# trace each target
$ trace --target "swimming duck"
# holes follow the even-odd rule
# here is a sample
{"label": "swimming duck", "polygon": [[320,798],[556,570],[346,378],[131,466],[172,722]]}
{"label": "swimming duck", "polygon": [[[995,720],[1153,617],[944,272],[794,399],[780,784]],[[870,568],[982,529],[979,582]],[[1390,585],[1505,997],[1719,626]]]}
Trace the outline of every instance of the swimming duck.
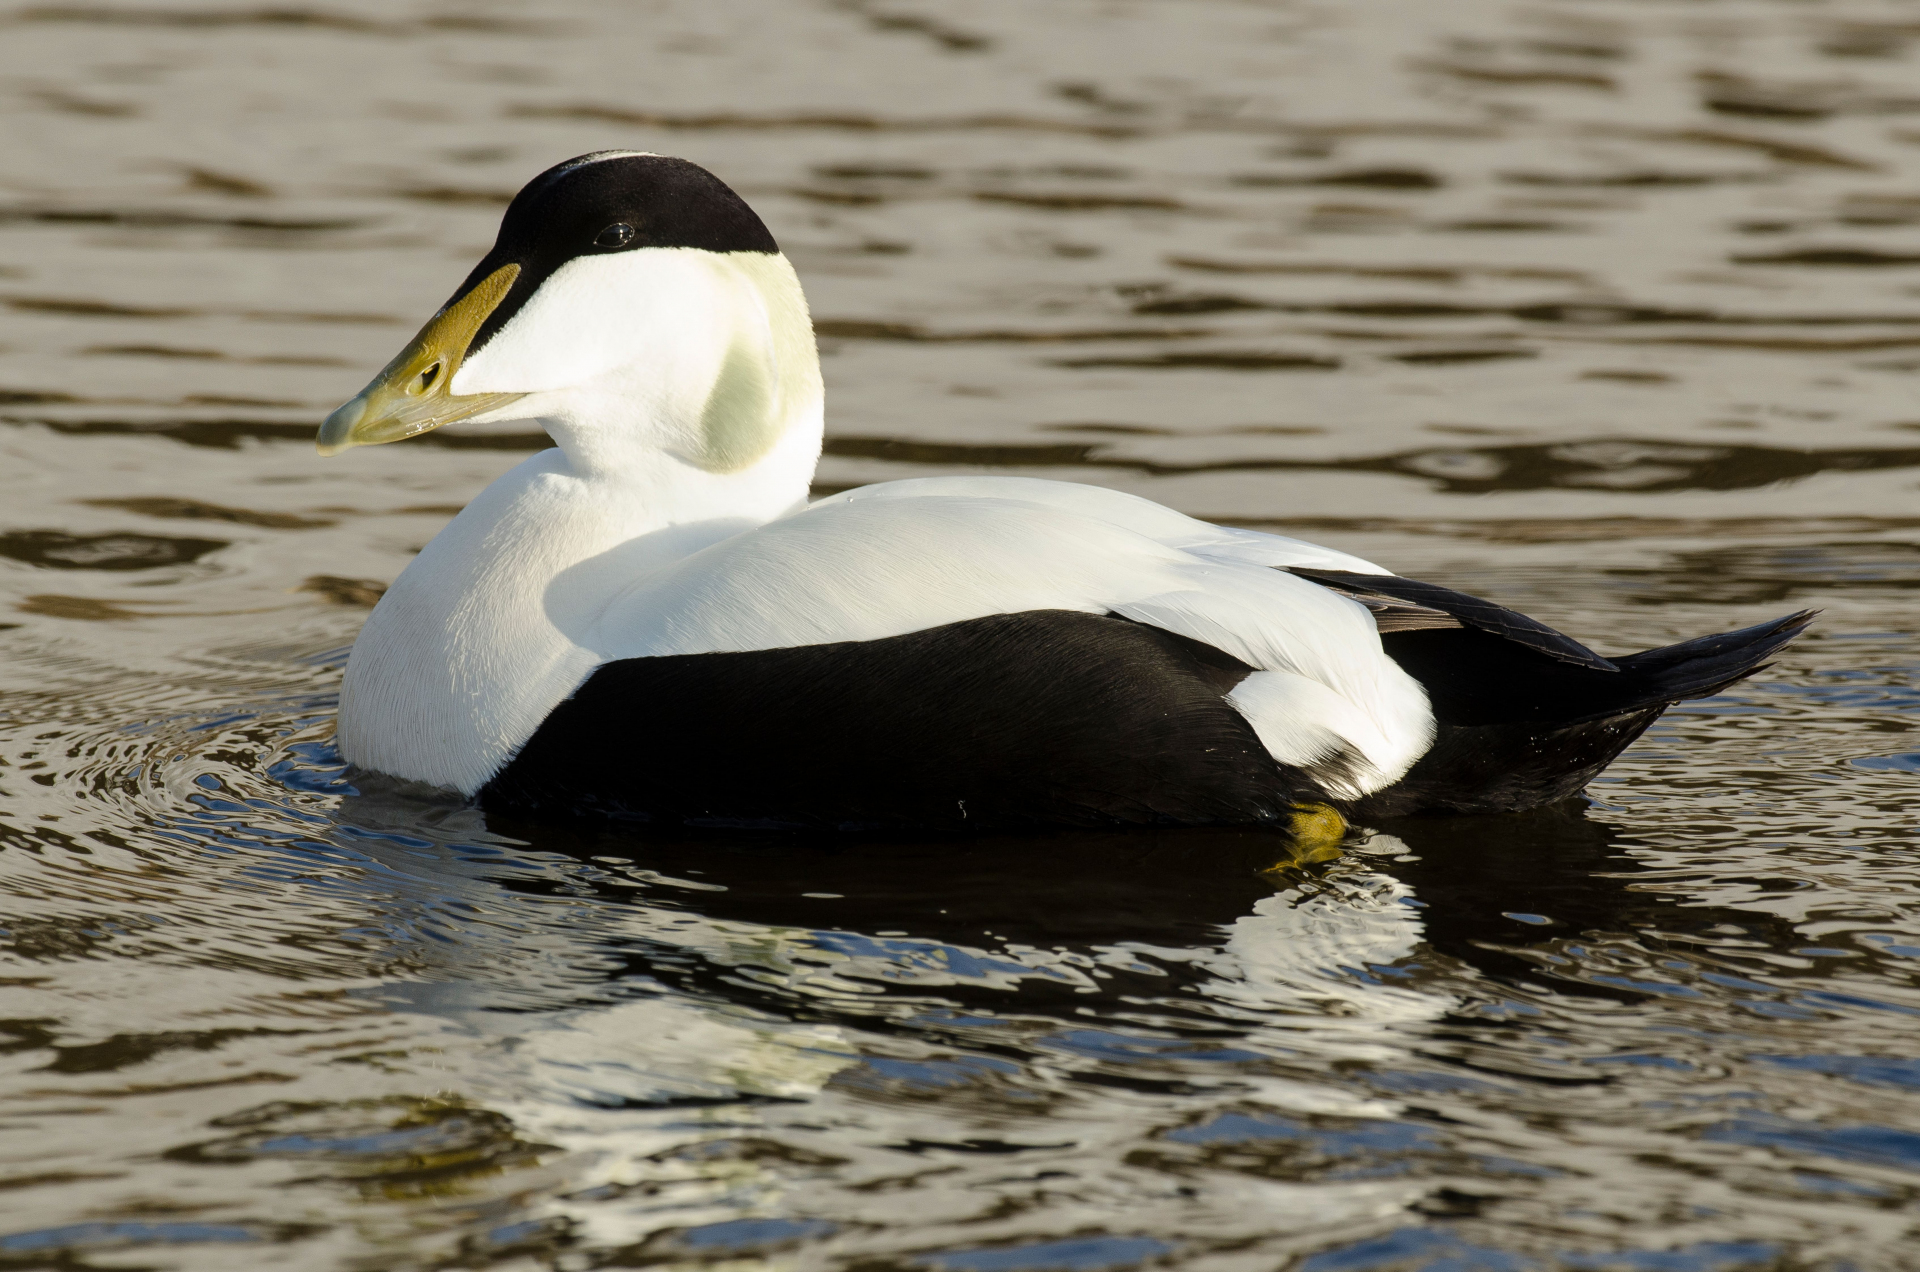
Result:
{"label": "swimming duck", "polygon": [[960,830],[1045,825],[1297,823],[1304,809],[1328,807],[1358,818],[1519,810],[1574,795],[1674,701],[1715,692],[1748,675],[1805,627],[1808,613],[1611,660],[1518,612],[1307,542],[1202,522],[1124,492],[1051,480],[970,476],[894,481],[807,501],[823,435],[823,379],[798,276],[759,217],[722,181],[689,161],[647,153],[603,150],[551,167],[511,200],[493,248],[408,346],[319,431],[321,453],[404,439],[456,421],[536,420],[554,442],[488,486],[416,556],[377,605],[350,653],[337,721],[340,754],[358,768],[457,791],[493,811],[694,826]]}

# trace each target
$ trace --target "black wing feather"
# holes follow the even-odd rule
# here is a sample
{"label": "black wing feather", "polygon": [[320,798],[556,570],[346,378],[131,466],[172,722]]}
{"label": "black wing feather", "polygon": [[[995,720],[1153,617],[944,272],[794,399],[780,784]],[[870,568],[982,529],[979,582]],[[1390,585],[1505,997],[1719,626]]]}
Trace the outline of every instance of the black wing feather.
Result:
{"label": "black wing feather", "polygon": [[1605,672],[1617,672],[1620,667],[1573,639],[1532,618],[1480,598],[1434,584],[1398,576],[1292,567],[1290,573],[1362,600],[1371,595],[1404,602],[1449,615],[1467,627],[1498,636],[1562,662]]}

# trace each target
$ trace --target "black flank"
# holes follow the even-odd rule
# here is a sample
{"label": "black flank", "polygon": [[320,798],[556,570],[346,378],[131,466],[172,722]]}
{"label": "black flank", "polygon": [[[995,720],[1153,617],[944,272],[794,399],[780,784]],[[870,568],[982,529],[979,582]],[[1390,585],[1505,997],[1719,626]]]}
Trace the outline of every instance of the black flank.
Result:
{"label": "black flank", "polygon": [[1223,696],[1252,669],[1209,646],[1120,618],[1064,611],[1036,611],[987,617],[891,638],[752,652],[627,659],[601,666],[481,792],[483,807],[552,819],[606,819],[663,825],[755,828],[980,830],[1004,827],[1262,823],[1284,817],[1290,802],[1326,798],[1309,774],[1277,764]]}
{"label": "black flank", "polygon": [[1426,688],[1438,723],[1434,745],[1399,782],[1354,802],[1330,800],[1325,789],[1356,757],[1333,754],[1304,769],[1276,763],[1225,696],[1253,669],[1211,646],[1116,617],[1055,610],[999,615],[885,639],[753,652],[628,659],[602,666],[554,713],[480,794],[483,807],[546,819],[608,820],[673,827],[974,831],[1006,828],[1277,823],[1295,802],[1330,801],[1361,822],[1414,814],[1519,812],[1575,795],[1675,701],[1714,693],[1753,673],[1808,625],[1810,612],[1607,661],[1545,625],[1479,599],[1407,579],[1296,571],[1335,589],[1456,617],[1461,626],[1392,628],[1380,635],[1385,652]]}

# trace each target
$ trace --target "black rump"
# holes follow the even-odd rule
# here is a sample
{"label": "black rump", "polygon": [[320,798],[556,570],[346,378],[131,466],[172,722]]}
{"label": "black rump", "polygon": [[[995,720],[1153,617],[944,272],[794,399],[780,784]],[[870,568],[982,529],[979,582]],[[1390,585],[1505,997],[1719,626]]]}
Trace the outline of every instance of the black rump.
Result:
{"label": "black rump", "polygon": [[[1401,780],[1346,807],[1360,821],[1424,813],[1494,813],[1532,809],[1577,794],[1674,702],[1715,693],[1763,668],[1764,661],[1805,629],[1813,613],[1804,611],[1737,631],[1703,637],[1608,661],[1587,653],[1603,667],[1569,657],[1566,648],[1585,649],[1550,628],[1485,601],[1395,577],[1388,585],[1410,584],[1430,606],[1436,592],[1465,625],[1455,629],[1382,632],[1382,648],[1428,692],[1437,724],[1434,744]],[[1520,620],[1525,626],[1485,616],[1490,612]]]}

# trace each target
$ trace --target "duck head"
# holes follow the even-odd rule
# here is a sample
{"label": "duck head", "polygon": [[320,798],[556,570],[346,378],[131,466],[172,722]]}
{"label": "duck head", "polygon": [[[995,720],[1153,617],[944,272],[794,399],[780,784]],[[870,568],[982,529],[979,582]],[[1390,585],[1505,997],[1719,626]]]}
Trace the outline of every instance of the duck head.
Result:
{"label": "duck head", "polygon": [[511,201],[492,249],[438,313],[369,385],[326,419],[317,441],[322,455],[411,437],[455,421],[537,419],[577,468],[617,469],[643,455],[669,459],[715,475],[749,469],[775,449],[818,448],[823,400],[817,353],[799,280],[759,217],[718,177],[685,160],[641,152],[602,151],[569,160],[537,176]]}

